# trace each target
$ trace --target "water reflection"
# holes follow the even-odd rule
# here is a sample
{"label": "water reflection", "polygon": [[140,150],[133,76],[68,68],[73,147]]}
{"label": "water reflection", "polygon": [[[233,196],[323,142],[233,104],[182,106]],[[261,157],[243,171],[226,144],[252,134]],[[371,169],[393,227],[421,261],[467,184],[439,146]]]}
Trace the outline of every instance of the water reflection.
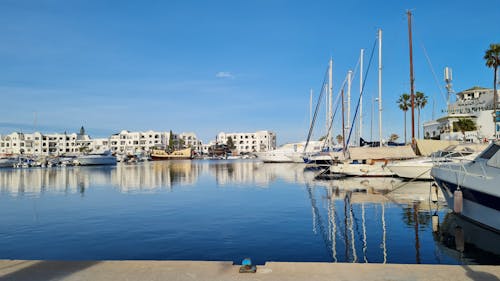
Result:
{"label": "water reflection", "polygon": [[[12,207],[22,209],[17,205],[30,200],[7,200],[12,196],[36,196],[46,193],[66,193],[96,194],[91,199],[78,201],[78,211],[66,217],[63,211],[71,210],[58,195],[51,198],[35,197],[32,204],[49,202],[55,206],[53,216],[46,215],[40,217],[57,222],[33,226],[38,231],[46,227],[46,240],[52,239],[54,233],[61,233],[50,248],[55,249],[72,235],[64,235],[67,231],[72,232],[75,226],[58,229],[68,222],[77,221],[82,227],[82,238],[65,243],[74,243],[74,248],[81,249],[80,241],[99,241],[100,235],[111,235],[118,245],[111,250],[106,243],[95,245],[96,249],[89,249],[89,255],[77,258],[98,259],[119,259],[129,255],[119,244],[122,240],[133,244],[124,248],[143,259],[202,259],[213,253],[208,259],[224,260],[231,259],[235,261],[248,253],[246,241],[237,240],[251,232],[255,253],[251,256],[261,263],[270,260],[288,261],[293,260],[376,263],[499,263],[498,234],[481,231],[475,225],[449,214],[443,196],[428,182],[405,182],[396,178],[351,178],[332,180],[314,180],[317,171],[304,171],[304,164],[268,164],[252,161],[160,161],[135,164],[122,164],[112,167],[75,167],[20,169],[0,169],[0,193]],[[27,215],[23,227],[16,228],[18,221],[8,221],[9,216],[5,216],[6,237],[17,238],[16,233],[32,226]],[[128,223],[118,223],[124,218],[122,212],[133,213],[136,219],[134,237],[126,236]],[[148,193],[156,196],[123,196],[114,191],[125,193]],[[169,192],[185,186],[192,186],[194,192]],[[58,255],[40,257],[54,259],[75,258],[70,252],[67,257]],[[159,244],[177,248],[155,252]],[[273,250],[268,248],[271,241],[279,245]],[[41,251],[27,251],[28,253],[45,251],[44,246],[35,245]],[[2,258],[32,257],[19,254]],[[141,254],[143,249],[151,249],[152,253]],[[206,251],[203,247],[218,249],[212,252]],[[108,199],[114,203],[113,207],[106,204]],[[6,241],[4,246],[17,244]],[[26,208],[25,213],[30,215],[31,209]],[[157,218],[150,214],[163,214]]]}
{"label": "water reflection", "polygon": [[500,264],[500,253],[499,234],[495,232],[480,226],[452,213],[445,214],[443,222],[440,225],[439,231],[434,233],[434,239],[442,254],[453,257],[458,260],[463,264]]}
{"label": "water reflection", "polygon": [[175,186],[190,185],[196,184],[202,174],[206,174],[214,177],[217,185],[222,186],[238,184],[255,185],[261,187],[267,187],[270,183],[279,179],[292,183],[303,183],[312,181],[314,174],[303,173],[303,165],[297,164],[267,165],[260,162],[252,161],[157,161],[134,164],[120,164],[115,167],[67,167],[20,169],[0,169],[0,192],[13,195],[34,194],[45,192],[83,192],[91,186],[113,186],[119,188],[123,192],[146,192],[163,189],[170,190]]}

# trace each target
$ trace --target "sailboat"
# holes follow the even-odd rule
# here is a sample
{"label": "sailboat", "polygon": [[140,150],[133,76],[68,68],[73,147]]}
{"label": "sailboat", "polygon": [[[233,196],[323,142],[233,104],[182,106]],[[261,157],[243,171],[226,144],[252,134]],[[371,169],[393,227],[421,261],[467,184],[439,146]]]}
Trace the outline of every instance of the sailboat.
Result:
{"label": "sailboat", "polygon": [[328,70],[328,84],[323,83],[323,88],[320,94],[313,119],[310,125],[309,132],[304,152],[305,153],[309,145],[312,132],[317,115],[322,96],[327,91],[326,101],[327,99],[326,129],[326,133],[323,146],[321,151],[308,155],[304,155],[303,160],[306,164],[316,167],[323,167],[325,168],[329,166],[333,163],[334,156],[330,155],[333,149],[332,138],[332,124],[333,120],[332,101],[333,96],[332,89],[333,82],[332,81],[332,76],[333,60],[334,59],[330,58]]}
{"label": "sailboat", "polygon": [[[416,156],[413,150],[410,146],[383,146],[382,131],[382,30],[378,29],[378,59],[379,64],[378,71],[378,81],[379,131],[379,138],[378,147],[368,146],[370,147],[347,147],[344,143],[344,148],[346,157],[344,161],[337,161],[330,166],[327,172],[334,174],[339,174],[347,176],[371,176],[375,177],[384,176],[393,176],[394,174],[386,165],[392,161],[415,158]],[[349,142],[352,129],[349,133],[348,143]],[[360,137],[360,144],[364,141]],[[362,95],[362,89],[360,95],[360,102]],[[354,119],[355,120],[357,114],[357,110]],[[358,106],[362,105],[359,102]]]}

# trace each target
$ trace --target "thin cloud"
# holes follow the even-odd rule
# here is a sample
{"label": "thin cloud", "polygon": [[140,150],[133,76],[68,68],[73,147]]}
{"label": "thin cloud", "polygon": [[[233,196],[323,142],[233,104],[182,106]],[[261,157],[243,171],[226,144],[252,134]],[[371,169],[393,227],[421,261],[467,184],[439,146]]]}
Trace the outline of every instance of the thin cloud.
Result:
{"label": "thin cloud", "polygon": [[228,78],[233,79],[234,77],[235,76],[231,73],[226,71],[220,71],[222,72],[218,72],[216,75],[217,78]]}

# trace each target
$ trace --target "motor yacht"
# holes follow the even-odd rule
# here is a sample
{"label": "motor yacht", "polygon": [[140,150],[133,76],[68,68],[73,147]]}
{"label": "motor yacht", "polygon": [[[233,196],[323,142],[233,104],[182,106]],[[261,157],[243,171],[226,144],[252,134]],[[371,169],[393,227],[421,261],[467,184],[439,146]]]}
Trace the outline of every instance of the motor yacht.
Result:
{"label": "motor yacht", "polygon": [[77,165],[85,166],[90,165],[114,165],[118,162],[117,161],[116,157],[112,155],[109,151],[102,153],[91,153],[77,156],[74,161],[74,164]]}
{"label": "motor yacht", "polygon": [[455,162],[466,159],[472,160],[476,156],[485,149],[488,145],[466,144],[462,144],[460,145],[452,145],[442,150],[435,152],[428,157],[422,157],[418,158],[392,162],[387,164],[387,168],[399,177],[408,179],[425,180],[432,180],[430,172],[434,162]]}
{"label": "motor yacht", "polygon": [[500,142],[497,141],[491,144],[482,152],[471,161],[465,160],[458,162],[436,162],[431,171],[431,175],[441,189],[449,207],[459,212],[462,216],[492,229],[500,233]]}

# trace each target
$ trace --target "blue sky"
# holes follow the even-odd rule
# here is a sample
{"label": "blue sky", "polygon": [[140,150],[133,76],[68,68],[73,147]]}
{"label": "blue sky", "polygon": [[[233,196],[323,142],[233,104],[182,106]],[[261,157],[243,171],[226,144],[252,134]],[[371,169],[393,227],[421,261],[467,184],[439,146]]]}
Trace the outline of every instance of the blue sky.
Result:
{"label": "blue sky", "polygon": [[[15,131],[33,132],[35,111],[37,118],[37,129],[46,132],[75,132],[83,124],[92,137],[105,136],[123,129],[134,130],[171,130],[175,132],[194,131],[205,142],[212,140],[219,131],[238,132],[268,129],[277,132],[279,143],[306,139],[309,119],[309,88],[318,93],[330,55],[334,60],[334,88],[336,93],[348,70],[355,67],[361,47],[366,50],[365,67],[379,27],[383,30],[383,125],[384,137],[393,132],[403,136],[403,114],[394,103],[400,94],[409,90],[408,38],[405,11],[412,8],[414,15],[414,53],[416,89],[425,92],[431,100],[422,113],[422,121],[432,118],[432,99],[435,99],[435,112],[438,117],[445,103],[444,96],[443,67],[453,67],[454,89],[460,91],[475,85],[492,87],[493,72],[484,65],[483,55],[490,43],[498,43],[498,0],[458,1],[271,1],[4,1],[0,3],[0,134]],[[365,89],[365,136],[369,136],[371,97],[377,94],[377,59],[375,55]],[[424,53],[425,48],[438,78],[437,86]],[[316,128],[316,136],[321,135],[324,125],[320,123]],[[359,81],[354,80],[353,91],[358,92]]]}

